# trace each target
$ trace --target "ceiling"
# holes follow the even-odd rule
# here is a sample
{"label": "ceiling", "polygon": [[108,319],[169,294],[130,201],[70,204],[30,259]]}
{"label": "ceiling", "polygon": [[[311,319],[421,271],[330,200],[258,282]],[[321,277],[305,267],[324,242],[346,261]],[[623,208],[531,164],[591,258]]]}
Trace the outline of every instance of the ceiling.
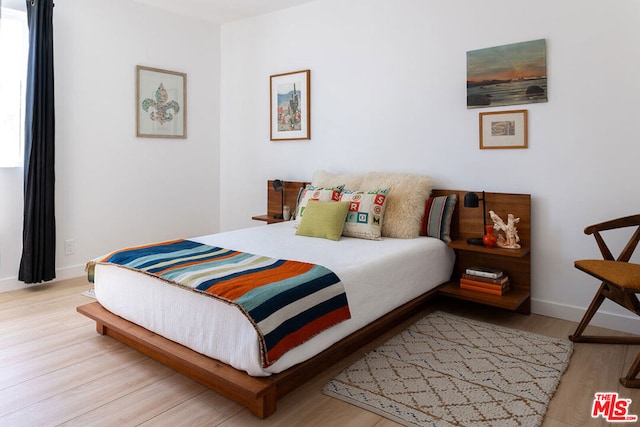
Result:
{"label": "ceiling", "polygon": [[[131,0],[140,3],[159,8],[175,13],[194,18],[202,19],[211,22],[220,24],[256,16],[310,2],[316,0]],[[25,0],[0,0],[0,6],[21,10],[26,10],[25,4]]]}
{"label": "ceiling", "polygon": [[156,7],[187,16],[201,19],[220,24],[247,18],[307,3],[315,0],[132,0],[151,6]]}
{"label": "ceiling", "polygon": [[26,2],[23,0],[0,0],[0,6],[5,7],[10,9],[26,11]]}

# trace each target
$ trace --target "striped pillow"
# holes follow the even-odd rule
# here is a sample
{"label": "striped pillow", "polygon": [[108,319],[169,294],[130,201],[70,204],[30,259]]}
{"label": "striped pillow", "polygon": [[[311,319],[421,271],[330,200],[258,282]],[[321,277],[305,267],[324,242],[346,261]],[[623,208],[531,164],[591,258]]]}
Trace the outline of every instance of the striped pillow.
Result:
{"label": "striped pillow", "polygon": [[422,223],[420,235],[424,236],[435,237],[447,243],[451,242],[450,231],[450,224],[457,200],[457,195],[454,194],[446,196],[430,197],[425,204],[425,212]]}

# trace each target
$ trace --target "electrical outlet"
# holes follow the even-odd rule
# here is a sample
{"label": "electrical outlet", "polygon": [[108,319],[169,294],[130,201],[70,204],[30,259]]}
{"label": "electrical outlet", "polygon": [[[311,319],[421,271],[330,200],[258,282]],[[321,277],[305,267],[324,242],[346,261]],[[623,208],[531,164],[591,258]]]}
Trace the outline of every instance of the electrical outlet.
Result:
{"label": "electrical outlet", "polygon": [[69,240],[65,240],[65,255],[73,255],[75,252],[75,240],[71,239],[67,239]]}

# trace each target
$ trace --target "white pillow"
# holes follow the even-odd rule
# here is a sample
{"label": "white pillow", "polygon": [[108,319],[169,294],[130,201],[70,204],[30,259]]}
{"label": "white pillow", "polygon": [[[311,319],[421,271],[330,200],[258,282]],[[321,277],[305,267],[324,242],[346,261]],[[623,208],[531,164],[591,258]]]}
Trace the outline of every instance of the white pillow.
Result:
{"label": "white pillow", "polygon": [[318,187],[331,187],[343,185],[344,189],[355,190],[362,188],[361,184],[365,174],[347,174],[339,175],[323,170],[315,172],[311,185]]}

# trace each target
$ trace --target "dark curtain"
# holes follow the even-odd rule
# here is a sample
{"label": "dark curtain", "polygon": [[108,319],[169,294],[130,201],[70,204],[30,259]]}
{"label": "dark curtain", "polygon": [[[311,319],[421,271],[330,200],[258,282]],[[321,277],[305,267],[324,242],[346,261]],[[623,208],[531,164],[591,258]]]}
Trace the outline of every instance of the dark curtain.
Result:
{"label": "dark curtain", "polygon": [[25,112],[24,205],[23,236],[23,248],[18,279],[27,283],[37,283],[55,278],[55,252],[56,240],[54,198],[55,181],[54,166],[54,79],[53,56],[53,0],[26,0],[29,35],[29,48]]}

